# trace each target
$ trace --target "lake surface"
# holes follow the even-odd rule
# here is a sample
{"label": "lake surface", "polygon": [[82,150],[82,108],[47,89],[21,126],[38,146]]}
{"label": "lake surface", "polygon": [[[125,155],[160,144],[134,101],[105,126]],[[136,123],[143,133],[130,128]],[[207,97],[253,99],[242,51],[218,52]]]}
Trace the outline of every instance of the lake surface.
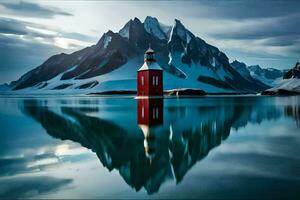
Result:
{"label": "lake surface", "polygon": [[226,96],[194,98],[143,100],[136,100],[132,98],[92,97],[45,97],[33,98],[0,97],[0,123],[1,127],[0,154],[0,197],[63,198],[230,198],[283,197],[296,198],[300,196],[300,97]]}

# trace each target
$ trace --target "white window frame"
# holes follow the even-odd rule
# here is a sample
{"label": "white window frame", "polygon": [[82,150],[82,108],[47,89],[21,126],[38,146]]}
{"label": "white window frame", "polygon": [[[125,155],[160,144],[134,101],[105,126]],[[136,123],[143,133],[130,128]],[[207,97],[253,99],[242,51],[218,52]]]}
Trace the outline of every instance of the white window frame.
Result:
{"label": "white window frame", "polygon": [[155,108],[153,108],[152,113],[152,118],[155,119]]}

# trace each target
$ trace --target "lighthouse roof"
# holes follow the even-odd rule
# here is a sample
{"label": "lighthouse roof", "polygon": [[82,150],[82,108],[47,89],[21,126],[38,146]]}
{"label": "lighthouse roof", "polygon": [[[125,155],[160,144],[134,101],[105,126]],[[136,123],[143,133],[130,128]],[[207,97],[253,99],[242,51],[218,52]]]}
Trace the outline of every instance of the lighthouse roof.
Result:
{"label": "lighthouse roof", "polygon": [[162,69],[158,64],[157,62],[144,62],[144,63],[140,69],[137,71],[150,70],[162,70]]}
{"label": "lighthouse roof", "polygon": [[153,53],[151,54],[155,53],[153,49],[152,50],[150,46],[145,53],[148,54],[149,53]]}

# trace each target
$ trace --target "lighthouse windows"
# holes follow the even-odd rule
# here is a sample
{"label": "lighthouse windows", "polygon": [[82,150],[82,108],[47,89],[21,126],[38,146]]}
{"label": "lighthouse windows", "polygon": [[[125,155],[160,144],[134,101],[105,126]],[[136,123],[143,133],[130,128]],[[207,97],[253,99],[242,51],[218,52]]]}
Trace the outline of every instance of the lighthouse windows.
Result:
{"label": "lighthouse windows", "polygon": [[153,113],[152,111],[153,119],[155,119],[155,108],[153,108]]}
{"label": "lighthouse windows", "polygon": [[154,119],[158,119],[159,117],[159,111],[157,106],[155,109],[155,106],[152,110],[152,118]]}
{"label": "lighthouse windows", "polygon": [[144,85],[144,76],[141,76],[141,85]]}
{"label": "lighthouse windows", "polygon": [[153,76],[152,79],[152,85],[158,85],[158,76]]}

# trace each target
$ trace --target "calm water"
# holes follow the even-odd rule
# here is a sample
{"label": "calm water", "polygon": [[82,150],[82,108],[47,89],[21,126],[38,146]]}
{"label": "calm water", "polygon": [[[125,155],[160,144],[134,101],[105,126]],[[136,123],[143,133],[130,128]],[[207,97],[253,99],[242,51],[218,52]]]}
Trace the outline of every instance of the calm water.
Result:
{"label": "calm water", "polygon": [[149,101],[130,98],[80,97],[16,98],[0,98],[0,197],[67,198],[210,198],[289,197],[300,197],[300,97],[218,97],[191,99],[169,99]]}

